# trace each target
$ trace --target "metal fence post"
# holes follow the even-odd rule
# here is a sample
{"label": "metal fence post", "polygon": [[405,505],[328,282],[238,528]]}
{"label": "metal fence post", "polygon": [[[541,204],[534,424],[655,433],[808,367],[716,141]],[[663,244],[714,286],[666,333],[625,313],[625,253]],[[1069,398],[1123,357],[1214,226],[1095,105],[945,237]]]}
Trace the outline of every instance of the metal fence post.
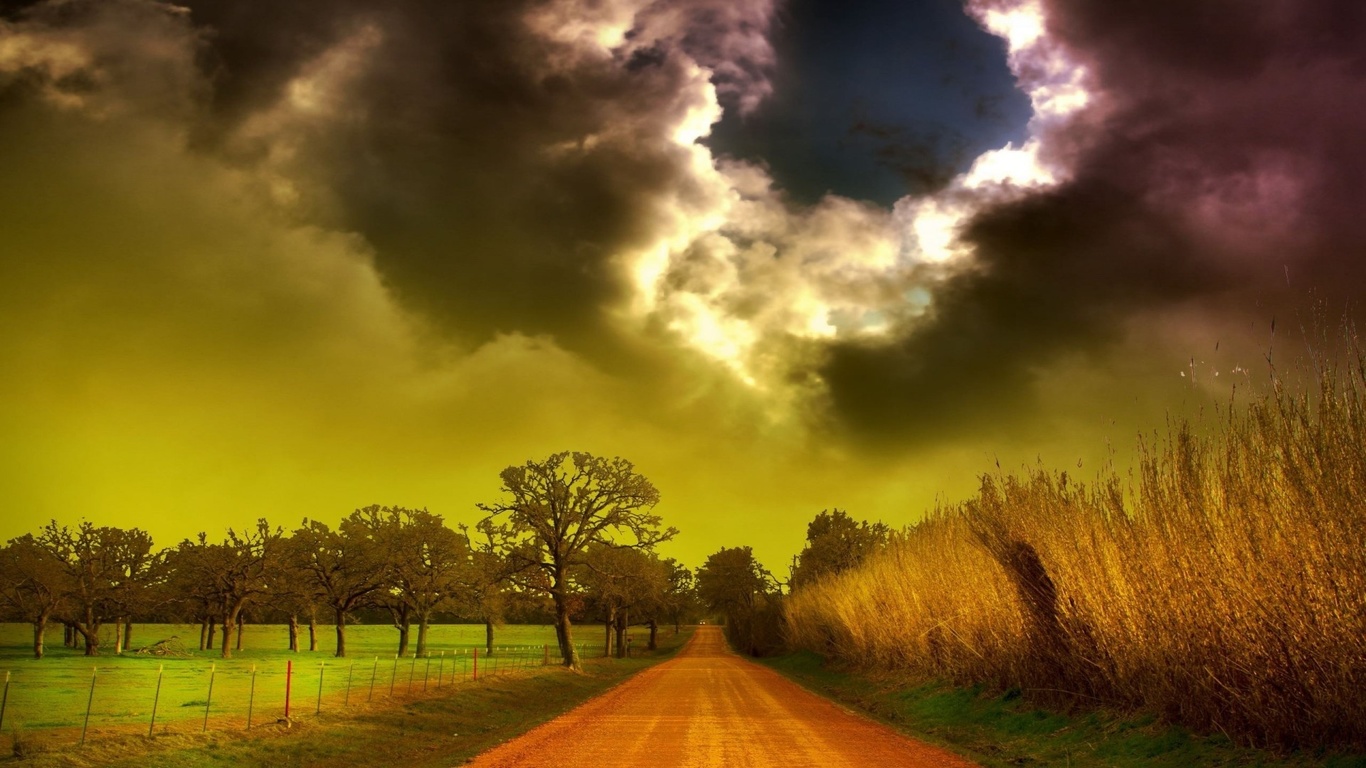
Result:
{"label": "metal fence post", "polygon": [[367,702],[371,701],[373,697],[373,690],[377,674],[378,662],[378,656],[376,656],[374,660],[374,665],[372,669],[372,678],[370,684],[369,691],[367,695]]}
{"label": "metal fence post", "polygon": [[320,662],[319,684],[316,704],[315,715],[320,715],[321,707],[321,702],[323,691],[323,687],[325,671],[325,662]]}
{"label": "metal fence post", "polygon": [[162,683],[163,676],[164,664],[161,664],[158,669],[157,681],[149,726],[148,735],[149,739],[153,737],[157,711],[159,702],[159,695]]}
{"label": "metal fence post", "polygon": [[80,745],[83,746],[85,742],[91,710],[92,707],[97,675],[97,667],[92,667],[92,677],[91,684],[85,717],[81,736]]}
{"label": "metal fence post", "polygon": [[212,696],[216,671],[216,663],[211,665],[209,685],[205,707],[205,714],[202,731],[206,732],[210,712]]}
{"label": "metal fence post", "polygon": [[254,663],[251,668],[251,679],[249,691],[249,703],[247,717],[247,730],[250,730],[252,726],[252,718],[254,706],[254,695],[257,673],[256,666]]}

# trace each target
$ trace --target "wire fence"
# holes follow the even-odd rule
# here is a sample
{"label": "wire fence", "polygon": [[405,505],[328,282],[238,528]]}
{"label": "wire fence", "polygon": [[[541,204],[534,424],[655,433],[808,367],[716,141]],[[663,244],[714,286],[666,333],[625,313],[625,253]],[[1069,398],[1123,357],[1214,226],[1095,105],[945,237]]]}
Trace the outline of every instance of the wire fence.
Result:
{"label": "wire fence", "polygon": [[[146,735],[254,728],[315,716],[444,693],[485,680],[519,674],[560,663],[559,649],[552,644],[495,646],[491,654],[480,648],[433,651],[425,654],[370,656],[359,658],[240,660],[173,659],[151,664],[101,666],[97,656],[87,668],[71,667],[59,672],[33,667],[5,671],[0,701],[0,731],[68,730],[73,741],[82,745],[100,729],[125,733],[144,727]],[[603,644],[576,643],[580,657],[603,654]]]}

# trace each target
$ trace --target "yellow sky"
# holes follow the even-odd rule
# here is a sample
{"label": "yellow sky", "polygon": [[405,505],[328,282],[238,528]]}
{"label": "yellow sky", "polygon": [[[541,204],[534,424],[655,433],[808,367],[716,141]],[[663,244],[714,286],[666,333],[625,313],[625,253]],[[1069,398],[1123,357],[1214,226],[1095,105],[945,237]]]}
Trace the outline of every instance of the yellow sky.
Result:
{"label": "yellow sky", "polygon": [[[1114,443],[1125,454],[1136,430],[1158,426],[1167,410],[1205,396],[1177,377],[1184,350],[1168,356],[1126,340],[1139,322],[1117,333],[1113,349],[1003,363],[1002,379],[975,382],[989,396],[946,421],[936,402],[896,404],[897,440],[870,439],[839,419],[821,375],[831,344],[859,345],[935,321],[934,292],[972,261],[955,236],[977,206],[1011,199],[1055,178],[1037,143],[996,153],[940,197],[885,210],[832,196],[810,210],[790,207],[761,167],[716,158],[695,140],[720,113],[707,62],[683,57],[649,81],[618,70],[597,34],[539,42],[557,52],[536,62],[561,78],[620,88],[580,89],[584,123],[532,116],[512,131],[494,124],[476,148],[431,149],[433,160],[385,154],[439,143],[426,123],[399,134],[366,77],[390,64],[378,51],[393,31],[362,25],[282,68],[269,95],[232,109],[213,102],[204,30],[171,6],[127,0],[57,22],[42,17],[0,29],[0,87],[13,90],[0,109],[0,482],[5,493],[0,540],[55,520],[143,527],[162,545],[266,518],[287,527],[376,503],[425,507],[455,522],[474,522],[476,503],[496,497],[501,468],[566,449],[627,457],[662,490],[661,515],[683,533],[662,550],[694,566],[719,547],[749,545],[779,574],[801,544],[806,522],[826,507],[898,525],[914,522],[936,502],[970,495],[979,473],[1035,461],[1088,473]],[[479,152],[518,131],[518,142],[485,168]],[[665,46],[677,19],[640,22]],[[385,187],[403,174],[423,175],[413,187]],[[530,23],[525,34],[555,35]]]}

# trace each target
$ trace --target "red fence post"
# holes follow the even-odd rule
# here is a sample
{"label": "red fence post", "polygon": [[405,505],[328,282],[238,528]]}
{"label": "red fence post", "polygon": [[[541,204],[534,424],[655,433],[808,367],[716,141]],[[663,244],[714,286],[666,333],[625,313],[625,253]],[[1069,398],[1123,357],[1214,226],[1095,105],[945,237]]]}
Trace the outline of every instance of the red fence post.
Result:
{"label": "red fence post", "polygon": [[472,679],[477,681],[478,677],[478,669],[479,649],[475,648],[473,651],[473,662]]}
{"label": "red fence post", "polygon": [[285,708],[284,716],[287,721],[290,716],[290,703],[291,693],[292,671],[292,660],[287,660],[286,684],[285,693]]}

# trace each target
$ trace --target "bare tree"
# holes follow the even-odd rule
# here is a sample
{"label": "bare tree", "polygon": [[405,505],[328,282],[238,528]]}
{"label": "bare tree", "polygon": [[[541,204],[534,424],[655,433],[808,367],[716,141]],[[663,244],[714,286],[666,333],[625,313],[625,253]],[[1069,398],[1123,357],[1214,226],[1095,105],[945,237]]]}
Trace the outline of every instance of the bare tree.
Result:
{"label": "bare tree", "polygon": [[10,541],[0,552],[0,602],[7,606],[18,617],[33,625],[33,648],[35,659],[42,659],[45,653],[44,636],[47,624],[62,603],[66,589],[64,565],[49,551],[38,544],[30,533]]}
{"label": "bare tree", "polygon": [[84,521],[74,530],[57,524],[55,519],[42,529],[34,541],[61,563],[65,579],[66,593],[58,619],[82,637],[87,657],[99,654],[99,629],[109,619],[121,621],[136,605],[155,570],[157,556],[153,554],[151,537],[142,530],[99,527]]}
{"label": "bare tree", "polygon": [[398,654],[406,653],[412,620],[418,623],[416,653],[420,656],[426,654],[428,627],[435,612],[451,604],[470,559],[466,538],[445,525],[443,518],[424,509],[416,510],[398,507],[387,507],[380,510],[381,520],[377,531],[385,540],[384,547],[390,554],[386,588],[379,592],[379,600],[389,611],[400,636]]}
{"label": "bare tree", "polygon": [[345,657],[345,625],[354,611],[384,586],[390,571],[389,555],[383,530],[385,522],[381,506],[371,506],[355,511],[344,519],[335,531],[322,522],[305,520],[303,526],[295,531],[290,539],[289,554],[291,565],[306,578],[310,579],[321,604],[332,610],[336,624],[336,657]]}
{"label": "bare tree", "polygon": [[278,573],[278,563],[283,557],[283,530],[279,527],[272,529],[264,518],[257,521],[256,529],[240,534],[230,528],[222,543],[207,546],[200,562],[203,569],[200,578],[211,585],[216,615],[220,617],[222,629],[221,650],[222,658],[231,658],[234,630],[240,632],[242,624],[242,612],[250,602],[263,600],[269,592],[271,581]]}
{"label": "bare tree", "polygon": [[[584,564],[584,553],[592,543],[612,543],[621,547],[648,549],[678,533],[674,528],[661,529],[662,520],[651,512],[659,500],[659,491],[625,459],[597,457],[583,452],[560,452],[542,461],[528,461],[525,465],[508,467],[500,475],[505,498],[497,503],[477,505],[488,514],[486,527],[511,544],[508,550],[525,559],[525,565],[541,570],[548,580],[544,587],[555,603],[557,641],[564,666],[582,668],[572,640],[570,609],[574,570]],[[614,541],[614,536],[627,536],[625,541]]]}

